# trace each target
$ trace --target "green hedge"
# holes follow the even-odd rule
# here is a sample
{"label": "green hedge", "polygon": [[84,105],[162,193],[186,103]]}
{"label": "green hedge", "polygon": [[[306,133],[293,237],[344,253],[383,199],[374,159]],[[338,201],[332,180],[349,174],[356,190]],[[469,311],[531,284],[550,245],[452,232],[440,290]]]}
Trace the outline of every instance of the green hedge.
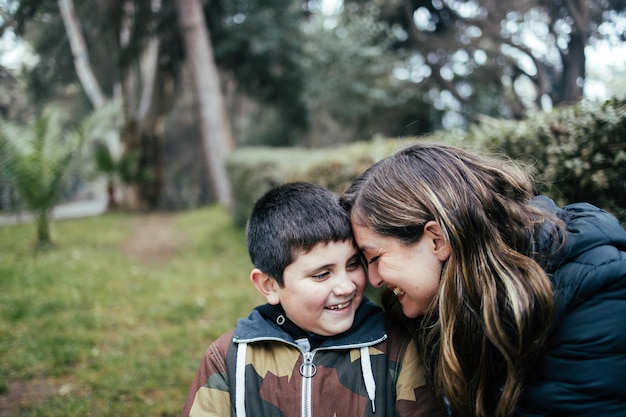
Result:
{"label": "green hedge", "polygon": [[575,106],[560,108],[548,113],[541,113],[520,122],[498,121],[491,123],[484,122],[471,128],[468,133],[468,139],[488,151],[507,155],[525,163],[537,183],[537,192],[549,195],[560,204],[582,201],[589,202],[614,213],[622,223],[626,223],[626,99],[614,99],[601,103],[582,102]]}
{"label": "green hedge", "polygon": [[[557,109],[548,113],[539,113],[522,121],[493,120],[485,118],[465,131],[456,130],[440,131],[418,139],[445,143],[490,153],[507,155],[524,163],[538,184],[537,192],[549,195],[560,204],[579,201],[587,201],[614,213],[626,225],[626,100],[613,99],[603,103],[582,102],[574,106]],[[353,178],[375,162],[417,139],[413,138],[393,139],[376,138],[369,142],[361,142],[330,148],[321,149],[248,147],[239,149],[230,156],[227,166],[234,197],[233,213],[235,221],[239,226],[244,225],[255,200],[272,187],[285,182],[300,180],[323,185],[338,193],[343,191]]]}
{"label": "green hedge", "polygon": [[254,203],[261,195],[271,188],[282,183],[293,181],[306,181],[323,185],[338,193],[342,192],[354,177],[378,160],[394,152],[401,144],[396,141],[378,139],[365,143],[358,143],[331,148],[317,149],[253,147],[241,148],[231,155],[227,163],[227,170],[231,182],[234,203],[232,208],[235,221],[239,226],[244,225]]}

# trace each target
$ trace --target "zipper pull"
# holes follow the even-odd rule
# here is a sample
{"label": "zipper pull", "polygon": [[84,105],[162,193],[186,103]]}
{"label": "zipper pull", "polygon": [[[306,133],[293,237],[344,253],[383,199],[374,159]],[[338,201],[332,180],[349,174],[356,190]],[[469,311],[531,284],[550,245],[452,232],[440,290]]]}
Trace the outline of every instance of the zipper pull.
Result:
{"label": "zipper pull", "polygon": [[313,377],[316,373],[316,367],[312,361],[314,354],[310,352],[305,352],[303,356],[304,356],[304,361],[300,368],[300,373],[303,377],[308,378]]}

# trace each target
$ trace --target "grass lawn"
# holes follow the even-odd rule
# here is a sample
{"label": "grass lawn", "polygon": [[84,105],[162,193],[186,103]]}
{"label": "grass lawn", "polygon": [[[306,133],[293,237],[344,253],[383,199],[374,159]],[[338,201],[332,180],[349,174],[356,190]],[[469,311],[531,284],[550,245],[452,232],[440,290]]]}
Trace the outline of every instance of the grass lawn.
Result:
{"label": "grass lawn", "polygon": [[235,325],[236,320],[264,301],[248,281],[250,262],[245,249],[244,231],[233,226],[229,214],[218,206],[183,213],[150,215],[108,214],[99,217],[54,222],[55,248],[41,252],[33,252],[35,226],[31,223],[0,227],[0,416],[178,416],[190,384],[205,348],[218,336]]}

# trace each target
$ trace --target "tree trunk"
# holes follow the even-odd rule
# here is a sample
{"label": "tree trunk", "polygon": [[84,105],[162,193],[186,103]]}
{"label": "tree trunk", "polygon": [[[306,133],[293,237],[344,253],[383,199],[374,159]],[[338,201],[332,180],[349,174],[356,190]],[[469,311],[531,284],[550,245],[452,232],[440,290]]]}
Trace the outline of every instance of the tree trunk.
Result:
{"label": "tree trunk", "polygon": [[562,78],[558,84],[558,100],[554,105],[569,105],[579,101],[583,96],[583,82],[585,78],[585,40],[583,35],[579,32],[571,32],[567,51],[561,54],[563,65],[563,69]]}
{"label": "tree trunk", "polygon": [[[74,64],[77,75],[82,86],[94,109],[98,109],[102,108],[107,100],[106,96],[103,94],[99,84],[92,70],[89,60],[89,55],[86,47],[86,43],[80,28],[80,24],[75,11],[73,0],[58,0],[58,5],[62,19],[64,24],[74,59]],[[108,200],[107,205],[108,208],[117,208],[117,201],[115,201],[115,183],[110,179],[110,186],[112,189],[107,191],[107,196]]]}
{"label": "tree trunk", "polygon": [[159,127],[160,123],[145,125],[140,129],[136,120],[128,120],[122,134],[123,141],[125,146],[124,155],[130,177],[128,182],[123,188],[121,201],[119,203],[123,208],[131,210],[153,210],[157,208],[160,200],[163,181],[163,169],[162,152]]}
{"label": "tree trunk", "polygon": [[193,80],[198,96],[198,116],[202,138],[202,144],[209,177],[218,203],[229,207],[232,202],[230,186],[225,167],[225,158],[233,148],[233,139],[225,108],[223,96],[221,91],[218,70],[214,60],[211,42],[202,8],[199,0],[175,0],[181,28],[184,34],[187,56]]}
{"label": "tree trunk", "polygon": [[[160,99],[164,81],[159,79],[158,63],[159,39],[155,35],[148,43],[141,56],[137,58],[138,66],[131,66],[122,83],[125,117],[125,126],[121,134],[124,146],[123,157],[132,159],[135,163],[131,169],[134,181],[123,194],[122,201],[115,201],[116,190],[112,189],[108,193],[109,198],[108,207],[114,207],[120,205],[130,209],[142,208],[147,209],[156,208],[161,194],[163,173],[160,141],[161,129]],[[73,0],[57,0],[72,50],[76,71],[82,86],[95,109],[101,108],[106,101],[90,66],[86,44],[80,28],[80,24],[75,12]],[[134,5],[130,3],[130,7],[123,8],[129,13],[125,22],[131,26],[135,18]],[[130,26],[124,26],[125,36],[132,32]],[[122,47],[128,42],[122,33]]]}
{"label": "tree trunk", "polygon": [[[166,97],[167,83],[158,65],[160,42],[156,35],[151,38],[139,57],[137,57],[137,65],[130,66],[123,78],[121,85],[122,95],[124,103],[124,127],[122,133],[122,141],[124,145],[123,157],[129,162],[130,183],[124,187],[121,204],[124,208],[133,210],[138,209],[151,210],[156,209],[160,200],[163,182],[163,163],[161,142],[162,126],[163,102],[167,102],[169,97]],[[120,35],[122,48],[126,45],[133,21],[136,17],[133,5],[129,1],[129,6],[123,9],[129,14],[123,20],[129,25],[123,27]]]}
{"label": "tree trunk", "polygon": [[46,248],[52,244],[52,238],[50,228],[50,224],[51,212],[48,210],[38,210],[36,214],[37,240],[37,248]]}
{"label": "tree trunk", "polygon": [[84,89],[94,108],[98,109],[102,107],[106,100],[92,71],[89,61],[89,57],[84,38],[80,29],[80,24],[76,15],[74,7],[73,0],[58,0],[58,4],[71,48],[74,59],[75,68],[79,79]]}

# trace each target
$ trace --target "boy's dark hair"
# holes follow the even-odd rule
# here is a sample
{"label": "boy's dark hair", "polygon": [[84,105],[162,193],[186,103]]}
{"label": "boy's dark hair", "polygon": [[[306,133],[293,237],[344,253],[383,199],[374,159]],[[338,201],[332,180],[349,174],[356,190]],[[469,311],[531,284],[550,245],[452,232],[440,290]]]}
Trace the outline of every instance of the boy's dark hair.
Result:
{"label": "boy's dark hair", "polygon": [[254,266],[275,279],[279,285],[283,287],[283,271],[299,254],[307,252],[320,242],[325,243],[352,240],[352,231],[348,214],[339,204],[337,195],[324,187],[304,182],[294,182],[281,185],[272,189],[256,201],[246,225],[246,231],[248,252]]}

